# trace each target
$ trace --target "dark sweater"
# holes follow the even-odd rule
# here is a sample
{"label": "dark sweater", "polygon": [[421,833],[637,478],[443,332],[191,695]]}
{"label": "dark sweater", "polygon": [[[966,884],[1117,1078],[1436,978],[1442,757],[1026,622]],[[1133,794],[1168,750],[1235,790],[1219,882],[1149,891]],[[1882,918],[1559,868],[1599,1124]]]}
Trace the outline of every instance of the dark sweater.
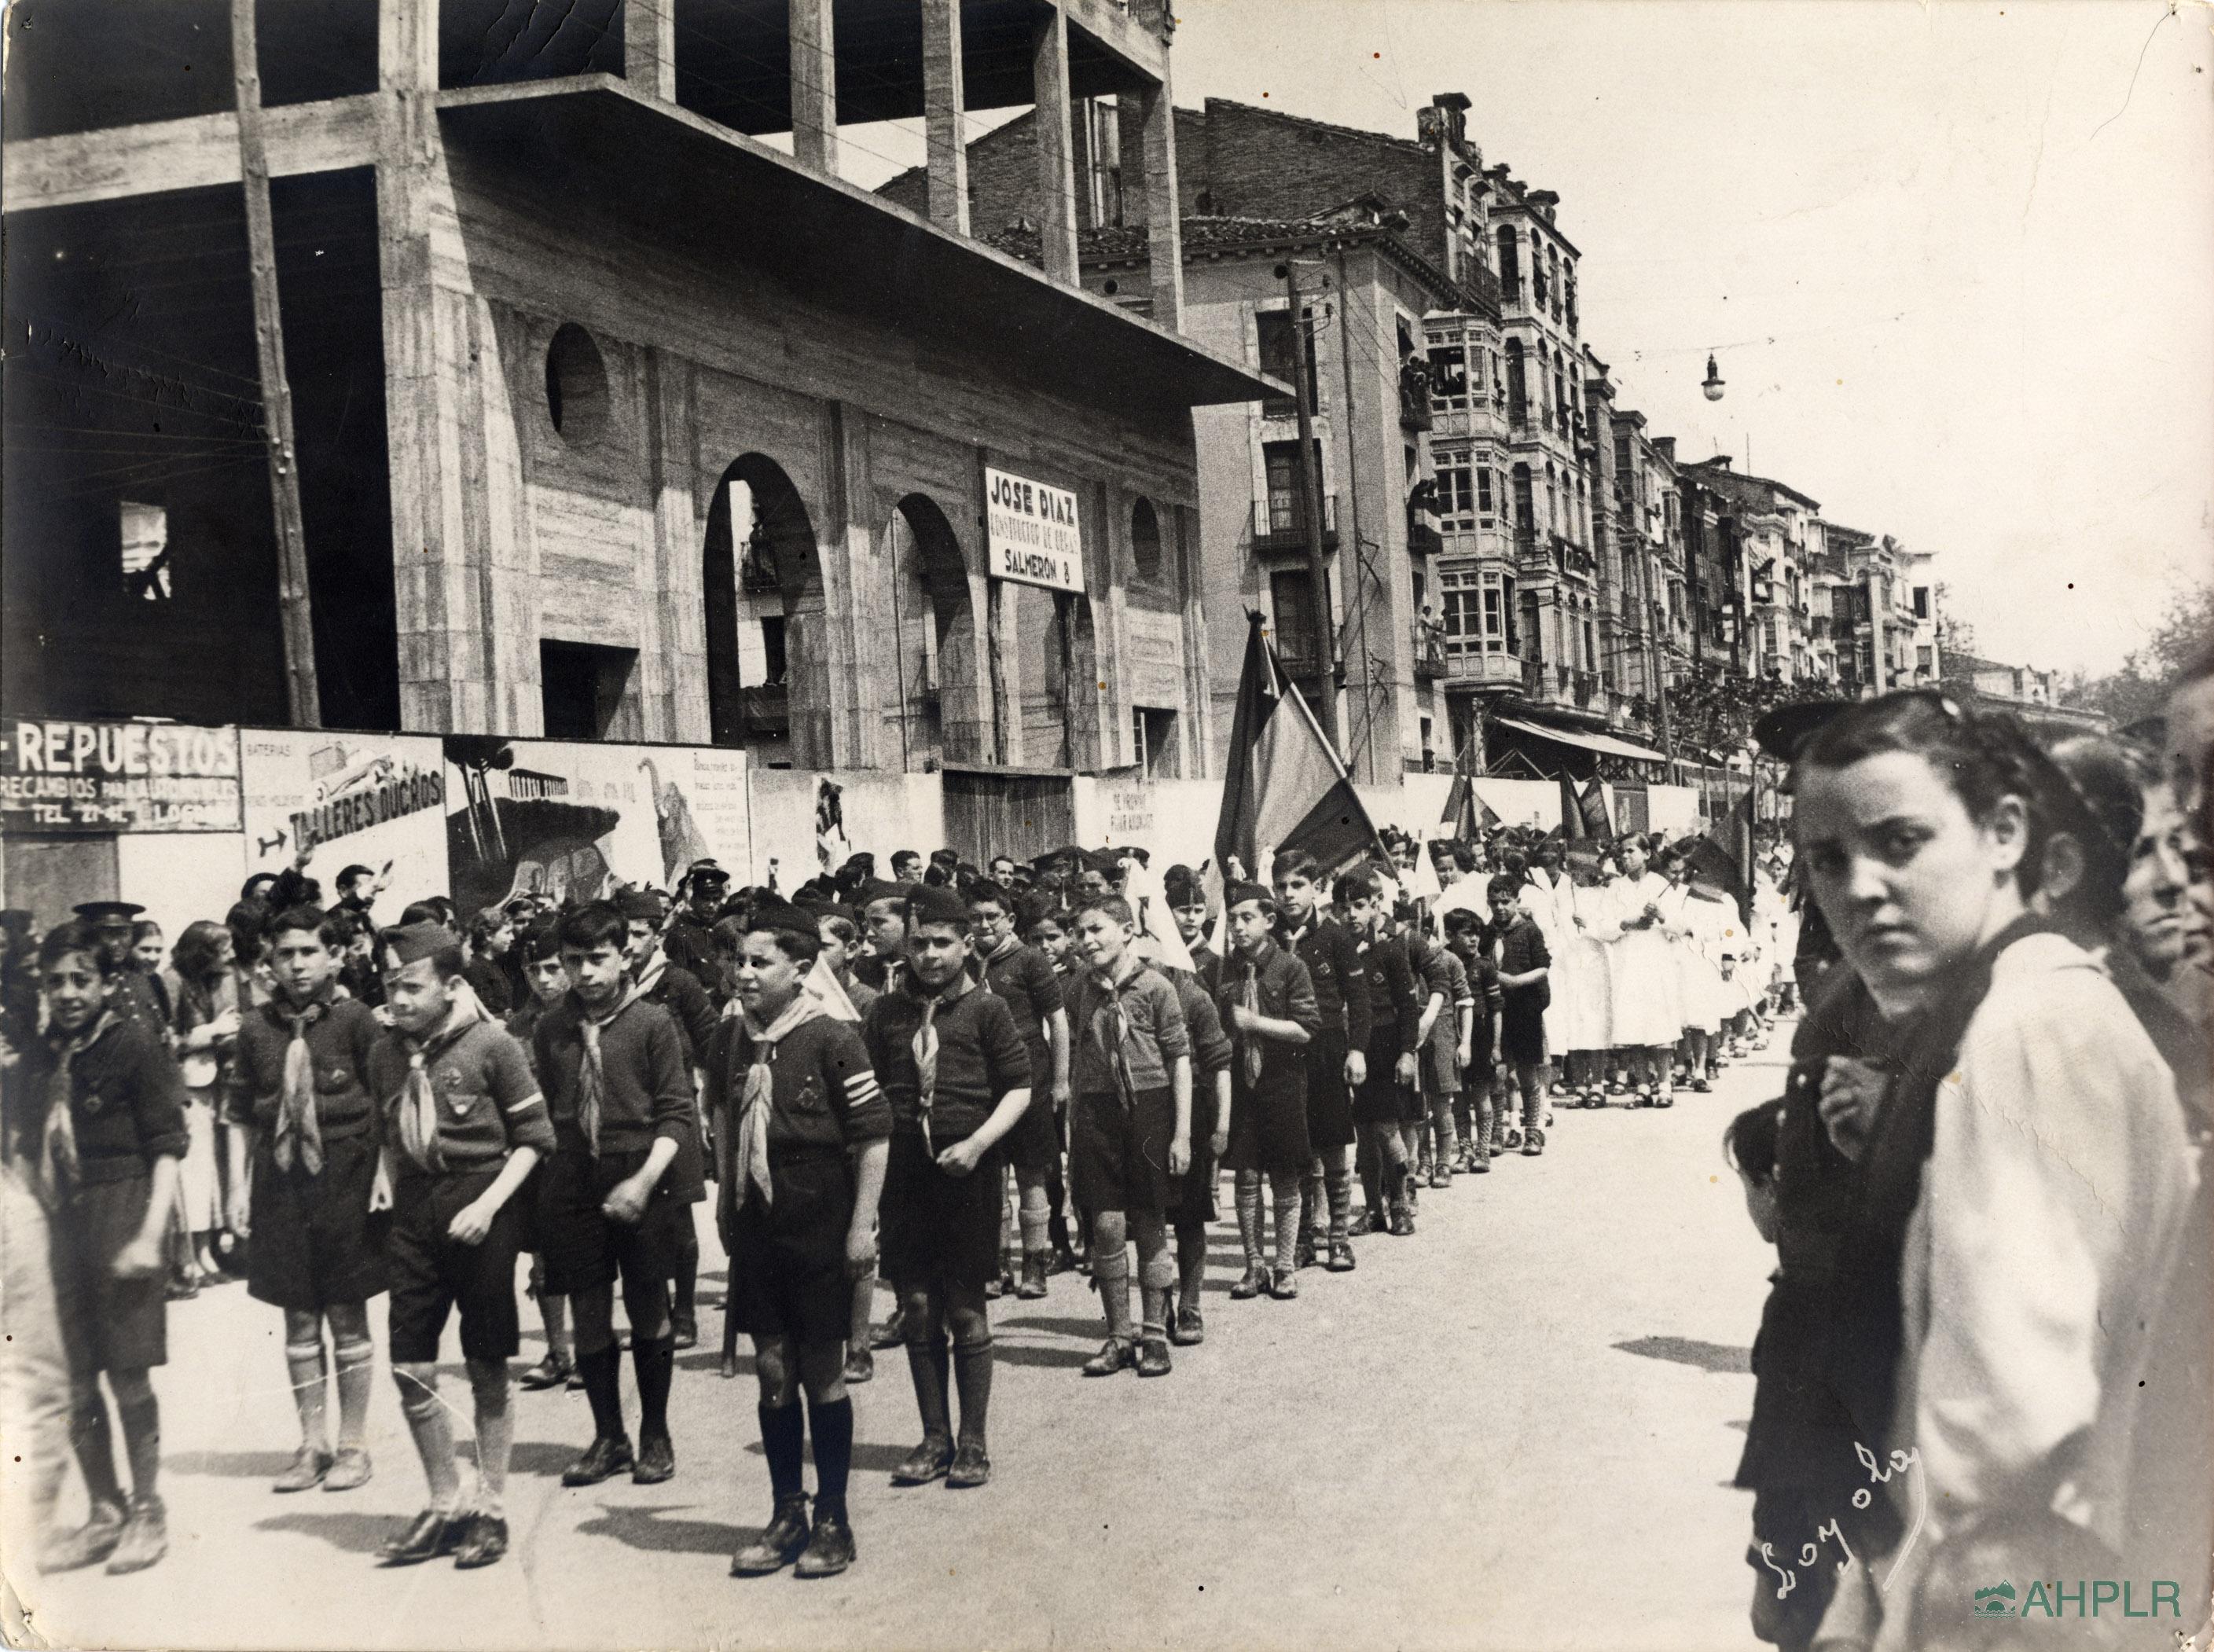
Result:
{"label": "dark sweater", "polygon": [[[986,990],[974,988],[939,1011],[934,1022],[939,1043],[931,1128],[933,1141],[941,1147],[963,1140],[980,1128],[1006,1094],[1031,1084],[1031,1059],[1005,1000]],[[920,1082],[911,1043],[923,1019],[924,999],[911,977],[902,973],[900,987],[882,994],[872,1006],[864,1025],[864,1043],[892,1110],[896,1132],[920,1132]]]}
{"label": "dark sweater", "polygon": [[[334,998],[305,1031],[315,1086],[315,1113],[324,1138],[334,1141],[366,1133],[371,1129],[374,1111],[368,1085],[370,1053],[382,1032],[371,1012],[356,1000]],[[243,1012],[231,1069],[228,1117],[272,1129],[278,1118],[291,1029],[278,1000]]]}
{"label": "dark sweater", "polygon": [[[456,1037],[431,1039],[425,1064],[437,1104],[438,1142],[450,1175],[491,1170],[502,1164],[513,1148],[529,1146],[543,1156],[555,1147],[542,1096],[523,1049],[497,1022],[481,1017],[472,1019]],[[383,1032],[371,1049],[368,1068],[387,1142],[401,1140],[389,1115],[405,1092],[413,1044],[395,1028]],[[403,1177],[420,1173],[402,1153],[398,1166]]]}
{"label": "dark sweater", "polygon": [[1286,920],[1278,923],[1276,944],[1292,950],[1308,970],[1323,1034],[1342,1034],[1346,1049],[1366,1051],[1372,1033],[1369,984],[1361,953],[1349,930],[1317,908],[1303,927],[1295,932]]}
{"label": "dark sweater", "polygon": [[[75,1058],[71,1069],[71,1104],[80,1185],[124,1181],[148,1175],[155,1158],[185,1156],[188,1141],[183,1109],[188,1095],[180,1070],[156,1033],[138,1019],[118,1018]],[[9,1135],[15,1151],[36,1165],[46,1119],[48,1081],[60,1058],[47,1037],[32,1041],[9,1070]]]}
{"label": "dark sweater", "polygon": [[[682,1147],[693,1135],[694,1098],[682,1035],[667,1010],[645,998],[629,1003],[600,1027],[599,1037],[604,1080],[598,1143],[602,1154],[648,1149],[655,1137],[665,1137]],[[583,1006],[572,992],[543,1011],[533,1031],[533,1062],[545,1092],[559,1146],[564,1151],[590,1151],[578,1124],[578,1081],[584,1061]]]}
{"label": "dark sweater", "polygon": [[[890,1135],[891,1116],[859,1032],[849,1024],[824,1016],[810,1020],[767,1047],[761,1056],[771,1068],[772,1086],[767,1142],[772,1159],[816,1152],[841,1152]],[[734,1143],[749,1069],[756,1058],[755,1046],[738,1019],[720,1021],[707,1055],[708,1102]]]}

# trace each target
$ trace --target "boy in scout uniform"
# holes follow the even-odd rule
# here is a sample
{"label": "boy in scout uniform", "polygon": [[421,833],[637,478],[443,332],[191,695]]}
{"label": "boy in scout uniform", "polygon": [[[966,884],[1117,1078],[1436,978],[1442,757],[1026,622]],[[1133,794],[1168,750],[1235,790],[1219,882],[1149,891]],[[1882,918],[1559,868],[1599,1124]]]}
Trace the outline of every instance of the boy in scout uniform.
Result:
{"label": "boy in scout uniform", "polygon": [[[503,1496],[513,1438],[508,1365],[520,1342],[514,1282],[523,1226],[514,1196],[554,1141],[546,1108],[521,1046],[458,988],[465,963],[459,935],[437,923],[417,922],[385,932],[379,946],[391,1029],[370,1050],[370,1079],[380,1107],[393,1221],[387,1249],[390,1356],[404,1413],[428,1479],[429,1505],[379,1549],[386,1564],[413,1564],[452,1552],[460,1568],[489,1565],[508,1547]],[[448,1312],[456,1307],[474,1403],[479,1482],[474,1507],[464,1513],[447,1406],[437,1392],[437,1357]]]}

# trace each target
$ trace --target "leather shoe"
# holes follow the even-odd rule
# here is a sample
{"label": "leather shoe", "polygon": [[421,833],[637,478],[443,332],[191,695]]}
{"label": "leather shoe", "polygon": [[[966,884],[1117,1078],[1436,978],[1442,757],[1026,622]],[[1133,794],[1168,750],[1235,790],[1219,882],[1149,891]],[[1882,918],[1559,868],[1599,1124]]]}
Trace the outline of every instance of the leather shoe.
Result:
{"label": "leather shoe", "polygon": [[1289,1300],[1296,1299],[1299,1294],[1298,1283],[1293,1272],[1279,1270],[1272,1276],[1269,1288],[1269,1294],[1275,1300]]}
{"label": "leather shoe", "polygon": [[1098,1353],[1082,1367],[1082,1374],[1087,1377],[1105,1377],[1117,1374],[1134,1364],[1135,1357],[1131,1342],[1110,1336],[1103,1344]]}
{"label": "leather shoe", "polygon": [[1172,1371],[1172,1363],[1167,1343],[1159,1337],[1144,1337],[1138,1344],[1135,1365],[1137,1374],[1141,1378],[1165,1376]]}
{"label": "leather shoe", "polygon": [[1390,1232],[1392,1237],[1412,1237],[1416,1232],[1415,1219],[1411,1208],[1403,1206],[1393,1213]]}
{"label": "leather shoe", "polygon": [[1521,1151],[1524,1156],[1538,1156],[1542,1154],[1545,1143],[1545,1135],[1543,1129],[1533,1127],[1526,1131]]}
{"label": "leather shoe", "polygon": [[159,1497],[133,1497],[120,1538],[104,1569],[109,1576],[119,1576],[149,1569],[163,1557],[167,1549],[165,1508]]}
{"label": "leather shoe", "polygon": [[903,1345],[906,1338],[900,1314],[896,1312],[884,1325],[872,1331],[868,1340],[869,1347],[873,1350],[880,1351]]}
{"label": "leather shoe", "polygon": [[676,1350],[688,1350],[696,1347],[699,1340],[696,1316],[672,1314],[670,1321],[673,1348]]}
{"label": "leather shoe", "polygon": [[1328,1271],[1338,1273],[1353,1271],[1357,1266],[1356,1257],[1349,1244],[1342,1239],[1331,1242],[1325,1266]]}
{"label": "leather shoe", "polygon": [[1176,1311],[1169,1331],[1170,1341],[1177,1346],[1196,1346],[1204,1342],[1204,1320],[1199,1309],[1180,1309]]}
{"label": "leather shoe", "polygon": [[519,1387],[527,1392],[539,1392],[560,1386],[566,1383],[573,1373],[573,1362],[550,1351],[538,1362],[527,1369],[517,1380]]}
{"label": "leather shoe", "polygon": [[338,1452],[332,1465],[322,1479],[322,1489],[327,1492],[341,1492],[355,1489],[368,1483],[372,1474],[371,1459],[364,1449],[356,1447],[342,1447]]}
{"label": "leather shoe", "polygon": [[813,1578],[834,1576],[846,1570],[856,1559],[856,1548],[852,1530],[841,1509],[818,1507],[812,1535],[794,1566],[795,1577]]}
{"label": "leather shoe", "polygon": [[303,1443],[297,1450],[288,1469],[272,1483],[272,1490],[278,1493],[291,1493],[306,1490],[322,1482],[333,1465],[333,1457],[329,1451]]}
{"label": "leather shoe", "polygon": [[652,1484],[663,1483],[672,1478],[676,1469],[672,1440],[667,1435],[647,1435],[641,1433],[636,1459],[632,1467],[632,1480],[636,1484]]}
{"label": "leather shoe", "polygon": [[106,1560],[116,1549],[127,1523],[127,1511],[119,1504],[95,1501],[85,1524],[50,1543],[40,1553],[37,1563],[40,1572],[58,1572],[80,1569]]}
{"label": "leather shoe", "polygon": [[1318,1260],[1316,1243],[1311,1233],[1301,1233],[1296,1244],[1294,1263],[1294,1270],[1309,1268],[1316,1265]]}
{"label": "leather shoe", "polygon": [[1049,1258],[1043,1254],[1024,1254],[1021,1277],[1014,1294],[1019,1300],[1038,1300],[1045,1298],[1049,1294],[1047,1267]]}
{"label": "leather shoe", "polygon": [[986,1448],[982,1442],[964,1441],[959,1444],[945,1481],[949,1489],[974,1489],[988,1484],[991,1473],[991,1463]]}
{"label": "leather shoe", "polygon": [[865,1348],[850,1349],[843,1373],[843,1380],[849,1386],[872,1381],[874,1374],[874,1355]]}
{"label": "leather shoe", "polygon": [[569,1488],[598,1484],[633,1466],[634,1459],[630,1441],[625,1434],[611,1437],[597,1437],[563,1472],[562,1484]]}
{"label": "leather shoe", "polygon": [[434,1509],[426,1509],[419,1513],[407,1527],[385,1539],[377,1551],[382,1563],[393,1566],[415,1564],[452,1553],[459,1542],[464,1520]]}
{"label": "leather shoe", "polygon": [[456,1569],[470,1569],[492,1565],[506,1555],[509,1539],[508,1528],[504,1517],[478,1512],[470,1514],[462,1523],[462,1533],[455,1558]]}
{"label": "leather shoe", "polygon": [[1238,1282],[1233,1285],[1229,1294],[1232,1300],[1251,1300],[1267,1291],[1269,1287],[1269,1270],[1263,1267],[1249,1267]]}
{"label": "leather shoe", "polygon": [[768,1525],[753,1541],[741,1545],[732,1555],[729,1569],[733,1576],[768,1576],[792,1563],[809,1545],[810,1536],[805,1495],[797,1494],[778,1501]]}
{"label": "leather shoe", "polygon": [[950,1469],[954,1453],[951,1442],[941,1437],[927,1438],[891,1472],[891,1483],[897,1485],[919,1485],[944,1478]]}

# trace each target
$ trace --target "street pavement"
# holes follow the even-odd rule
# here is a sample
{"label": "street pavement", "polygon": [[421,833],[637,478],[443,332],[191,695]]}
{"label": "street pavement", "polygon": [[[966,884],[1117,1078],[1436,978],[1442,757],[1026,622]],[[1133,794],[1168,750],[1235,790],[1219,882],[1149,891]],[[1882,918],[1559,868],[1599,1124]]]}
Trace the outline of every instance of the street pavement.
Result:
{"label": "street pavement", "polygon": [[[1239,1263],[1233,1221],[1218,1226],[1206,1305],[1208,1338],[1162,1380],[1079,1378],[1103,1331],[1084,1277],[1057,1276],[1047,1301],[996,1303],[992,1484],[976,1491],[892,1488],[888,1472],[919,1437],[913,1398],[897,1352],[859,1389],[852,1508],[861,1558],[835,1580],[731,1579],[726,1557],[769,1511],[750,1377],[718,1378],[719,1312],[702,1312],[704,1348],[680,1357],[672,1414],[680,1471],[667,1484],[563,1490],[559,1473],[590,1433],[582,1394],[519,1394],[508,1559],[486,1572],[376,1567],[376,1543],[421,1503],[422,1482],[388,1380],[377,1388],[370,1441],[376,1478],[350,1494],[270,1492],[297,1440],[276,1313],[228,1284],[170,1311],[171,1363],[160,1373],[171,1552],[139,1576],[10,1574],[46,1645],[288,1649],[1398,1647],[1697,1649],[1748,1649],[1747,1495],[1729,1488],[1753,1391],[1746,1361],[1772,1257],[1752,1229],[1718,1136],[1736,1111],[1781,1091],[1783,1039],[1671,1110],[1562,1112],[1547,1153],[1422,1196],[1417,1236],[1359,1239],[1357,1273],[1302,1272],[1297,1302],[1228,1300]],[[467,1392],[450,1326],[445,1393],[467,1415]],[[719,1298],[714,1262],[701,1294]]]}

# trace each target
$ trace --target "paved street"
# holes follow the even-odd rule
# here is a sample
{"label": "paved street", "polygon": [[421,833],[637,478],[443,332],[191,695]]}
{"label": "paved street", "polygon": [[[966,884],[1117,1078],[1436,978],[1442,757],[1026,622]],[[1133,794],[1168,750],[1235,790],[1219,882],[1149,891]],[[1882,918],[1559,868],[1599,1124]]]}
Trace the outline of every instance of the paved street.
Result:
{"label": "paved street", "polygon": [[[1297,1303],[1230,1303],[1235,1228],[1220,1227],[1206,1343],[1162,1382],[1078,1378],[1101,1334],[1081,1276],[1058,1276],[1047,1302],[998,1304],[994,1484],[981,1492],[892,1489],[886,1473],[916,1437],[913,1398],[896,1355],[860,1391],[853,1508],[862,1559],[847,1576],[822,1583],[728,1578],[726,1556],[768,1509],[750,1380],[719,1381],[711,1349],[682,1356],[673,1410],[680,1475],[667,1485],[562,1490],[558,1473],[589,1434],[582,1395],[521,1396],[511,1510],[516,1551],[493,1571],[376,1570],[370,1553],[389,1524],[418,1507],[421,1484],[389,1385],[379,1386],[371,1429],[376,1479],[356,1493],[275,1497],[266,1488],[294,1444],[277,1316],[229,1285],[172,1311],[172,1362],[161,1375],[173,1551],[156,1570],[119,1580],[95,1572],[45,1581],[34,1623],[54,1644],[266,1648],[1287,1646],[1746,1648],[1746,1495],[1728,1489],[1752,1391],[1746,1360],[1769,1268],[1717,1142],[1730,1114],[1781,1086],[1780,1046],[1667,1111],[1562,1114],[1548,1154],[1423,1196],[1417,1238],[1362,1239],[1357,1275],[1303,1274]],[[447,1393],[467,1408],[457,1363]]]}

